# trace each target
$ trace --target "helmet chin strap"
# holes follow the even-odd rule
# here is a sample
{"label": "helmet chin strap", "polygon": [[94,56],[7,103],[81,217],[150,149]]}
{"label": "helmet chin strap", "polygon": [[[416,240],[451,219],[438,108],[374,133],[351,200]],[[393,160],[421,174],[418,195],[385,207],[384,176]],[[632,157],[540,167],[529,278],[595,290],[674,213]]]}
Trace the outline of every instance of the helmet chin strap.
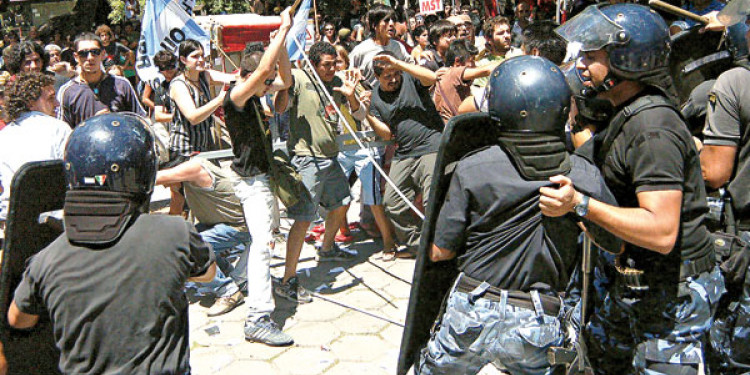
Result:
{"label": "helmet chin strap", "polygon": [[588,87],[586,86],[581,90],[581,94],[586,97],[591,98],[595,97],[600,93],[605,92],[610,90],[619,84],[622,81],[617,77],[610,71],[604,79],[602,83],[595,87]]}

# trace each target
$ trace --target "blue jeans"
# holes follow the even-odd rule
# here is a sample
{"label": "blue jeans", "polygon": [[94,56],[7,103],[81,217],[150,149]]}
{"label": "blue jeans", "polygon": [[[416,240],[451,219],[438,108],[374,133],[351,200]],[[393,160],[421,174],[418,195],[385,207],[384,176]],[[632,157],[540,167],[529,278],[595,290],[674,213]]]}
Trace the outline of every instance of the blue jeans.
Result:
{"label": "blue jeans", "polygon": [[[448,299],[447,306],[438,330],[434,332],[427,346],[422,352],[415,374],[477,374],[487,363],[493,363],[497,368],[513,374],[549,375],[553,370],[547,359],[547,348],[563,345],[563,335],[559,316],[550,316],[541,311],[513,306],[481,297],[484,293],[479,286],[472,294],[452,290]],[[473,301],[472,295],[480,297]]]}
{"label": "blue jeans", "polygon": [[[589,358],[596,373],[616,375],[631,374],[659,375],[664,374],[697,374],[699,366],[705,363],[705,353],[709,330],[713,322],[713,316],[720,297],[724,292],[724,281],[717,266],[712,272],[705,272],[696,277],[680,283],[677,288],[652,288],[641,298],[627,295],[617,280],[594,312],[587,331]],[[676,296],[668,294],[673,290],[679,291]]]}
{"label": "blue jeans", "polygon": [[[210,227],[199,224],[197,227],[203,239],[212,246],[216,257],[217,266],[216,275],[212,281],[207,283],[187,283],[187,287],[192,287],[196,288],[201,292],[210,292],[214,294],[218,297],[228,297],[242,289],[246,289],[247,277],[246,271],[247,255],[251,238],[250,234],[247,232],[240,231],[233,227],[221,223]],[[229,261],[223,256],[225,252],[238,248],[242,247],[239,260],[236,267],[233,267]]]}

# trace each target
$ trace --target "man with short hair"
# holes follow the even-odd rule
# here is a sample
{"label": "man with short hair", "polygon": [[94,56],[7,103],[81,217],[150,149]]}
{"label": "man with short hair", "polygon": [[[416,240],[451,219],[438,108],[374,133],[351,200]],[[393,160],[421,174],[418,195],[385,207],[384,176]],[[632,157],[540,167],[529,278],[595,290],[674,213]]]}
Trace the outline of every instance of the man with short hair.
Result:
{"label": "man with short hair", "polygon": [[71,131],[67,124],[53,117],[58,103],[55,97],[54,80],[51,76],[37,72],[22,73],[13,81],[6,85],[5,90],[6,99],[3,108],[9,122],[0,132],[0,183],[2,190],[0,197],[0,221],[4,221],[7,214],[12,179],[16,171],[26,163],[34,161],[62,159],[65,145]]}
{"label": "man with short hair", "polygon": [[[348,105],[352,117],[362,120],[365,115],[365,108],[356,97],[355,90],[357,79],[351,74],[343,80],[335,75],[336,49],[328,42],[317,42],[310,48],[309,57],[313,69],[323,83],[322,88],[312,72],[297,68],[292,71],[293,83],[289,91],[288,103],[280,103],[277,107],[277,111],[282,112],[288,108],[290,112],[290,129],[287,143],[290,153],[293,153],[292,164],[298,171],[312,198],[312,202],[304,200],[287,209],[288,216],[295,219],[295,223],[290,231],[289,241],[296,241],[304,239],[304,234],[311,221],[316,218],[318,204],[327,210],[323,239],[317,254],[318,261],[347,261],[353,259],[353,254],[340,248],[334,242],[336,233],[346,213],[347,204],[351,201],[348,182],[338,161],[338,146],[335,139],[339,126],[339,117],[334,106]],[[333,98],[334,103],[330,103],[328,95]]]}
{"label": "man with short hair", "polygon": [[523,40],[521,47],[525,55],[541,56],[546,58],[558,66],[562,64],[566,54],[567,42],[554,32],[554,28],[560,26],[553,21],[549,20],[543,20],[532,23],[523,30]]}
{"label": "man with short hair", "polygon": [[359,69],[362,73],[364,81],[371,87],[378,81],[372,69],[372,58],[378,53],[382,51],[391,51],[398,59],[413,63],[414,60],[403,45],[395,40],[391,40],[395,35],[396,31],[395,28],[396,14],[394,9],[385,5],[379,4],[372,7],[367,14],[368,24],[371,35],[371,37],[361,42],[351,51],[350,56],[351,68]]}
{"label": "man with short hair", "polygon": [[61,87],[58,93],[58,100],[60,104],[57,117],[68,123],[71,128],[75,127],[81,122],[97,114],[109,112],[132,112],[144,116],[148,115],[141,105],[135,92],[129,81],[125,78],[108,74],[102,70],[102,62],[105,57],[103,45],[99,37],[91,33],[81,33],[74,42],[75,56],[80,70],[80,74]]}
{"label": "man with short hair", "polygon": [[62,48],[54,44],[49,44],[43,48],[48,61],[47,71],[53,73],[55,78],[55,91],[57,92],[62,85],[63,85],[76,75],[75,69],[67,62],[61,59]]}
{"label": "man with short hair", "polygon": [[[283,331],[270,316],[275,308],[270,270],[271,251],[270,244],[273,240],[271,230],[274,200],[270,179],[271,137],[262,118],[262,110],[260,99],[270,91],[285,90],[291,82],[291,65],[284,46],[284,42],[291,26],[290,7],[281,13],[282,24],[265,53],[250,53],[242,58],[238,81],[229,87],[222,104],[225,112],[227,129],[231,137],[233,157],[231,168],[236,175],[232,178],[235,193],[241,203],[247,225],[253,240],[249,250],[247,264],[248,286],[248,311],[244,326],[244,335],[246,340],[273,346],[291,345],[294,341],[292,337]],[[287,265],[294,263],[291,272],[287,266],[284,280],[289,288],[293,288],[295,302],[303,303],[312,301],[309,293],[298,285],[296,274],[299,253],[287,260]]]}
{"label": "man with short hair", "polygon": [[[699,155],[692,137],[673,101],[673,83],[669,71],[671,41],[667,25],[657,13],[645,6],[625,3],[610,5],[592,5],[555,31],[568,41],[581,43],[582,56],[576,66],[587,88],[595,94],[575,101],[581,115],[585,108],[597,108],[604,117],[593,140],[584,144],[577,152],[586,154],[596,163],[617,200],[619,207],[602,202],[579,191],[570,179],[559,175],[549,179],[557,186],[542,188],[540,205],[544,216],[555,217],[574,212],[618,236],[626,242],[611,270],[615,273],[600,307],[592,315],[588,330],[587,345],[592,366],[599,374],[698,374],[705,365],[709,330],[714,323],[713,314],[725,289],[723,278],[716,263],[714,244],[703,219],[708,211]],[[612,34],[624,37],[609,39]],[[584,28],[593,32],[580,33]]]}
{"label": "man with short hair", "polygon": [[[480,59],[477,63],[477,66],[483,66],[493,62],[502,61],[506,58],[506,54],[511,50],[511,38],[510,25],[508,19],[502,16],[497,16],[484,23],[483,30],[486,41],[486,48],[480,52]],[[475,80],[473,86],[480,88],[484,88],[490,80],[486,77]]]}
{"label": "man with short hair", "polygon": [[[174,184],[182,184],[186,199],[190,206],[192,214],[198,222],[196,227],[204,241],[212,246],[218,267],[215,278],[210,282],[197,285],[210,288],[217,298],[207,313],[208,317],[218,316],[229,312],[244,302],[243,292],[247,292],[247,280],[246,265],[251,239],[245,223],[242,207],[238,198],[236,197],[231,179],[233,173],[202,158],[194,158],[174,167],[158,170],[155,184],[168,186]],[[234,268],[224,255],[240,245],[244,246],[238,264]]]}
{"label": "man with short hair", "polygon": [[517,2],[515,9],[515,20],[512,27],[512,42],[514,47],[520,47],[523,41],[523,32],[531,23],[530,19],[531,15],[531,6],[526,0],[522,0]]}
{"label": "man with short hair", "polygon": [[[379,82],[373,89],[370,112],[367,118],[376,133],[385,140],[395,139],[398,147],[392,161],[389,176],[398,188],[412,201],[421,192],[425,206],[428,202],[436,156],[444,124],[431,97],[429,89],[436,81],[435,73],[424,67],[400,61],[391,53],[385,51],[375,56],[373,66]],[[400,197],[389,183],[383,197],[387,214],[394,223],[395,233],[401,245],[407,246],[406,252],[399,253],[396,257],[409,257],[415,255],[421,232],[421,223],[411,211],[410,205]]]}

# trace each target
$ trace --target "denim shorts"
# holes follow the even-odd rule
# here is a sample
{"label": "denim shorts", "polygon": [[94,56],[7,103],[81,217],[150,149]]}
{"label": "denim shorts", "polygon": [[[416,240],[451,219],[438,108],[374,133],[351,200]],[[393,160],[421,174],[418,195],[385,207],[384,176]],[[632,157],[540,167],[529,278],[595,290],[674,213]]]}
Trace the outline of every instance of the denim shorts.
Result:
{"label": "denim shorts", "polygon": [[358,149],[360,150],[343,151],[338,154],[338,161],[341,166],[344,173],[347,178],[353,173],[356,173],[361,182],[362,190],[362,202],[366,205],[382,205],[382,199],[380,183],[380,174],[374,166],[368,156],[371,151],[376,161],[380,159],[379,154],[368,149]]}
{"label": "denim shorts", "polygon": [[308,156],[293,156],[291,162],[300,175],[303,183],[309,191],[311,200],[301,200],[293,206],[287,208],[287,215],[294,220],[311,221],[316,218],[318,204],[329,211],[342,206],[349,204],[351,200],[348,183],[343,171],[336,158],[319,158]]}
{"label": "denim shorts", "polygon": [[486,365],[491,363],[499,369],[515,374],[549,375],[553,369],[547,359],[547,352],[550,347],[562,345],[564,339],[559,316],[548,315],[541,311],[519,307],[481,297],[477,299],[469,293],[458,292],[454,288],[448,299],[446,309],[438,328],[433,334],[427,346],[422,351],[418,366],[414,374],[476,374]]}

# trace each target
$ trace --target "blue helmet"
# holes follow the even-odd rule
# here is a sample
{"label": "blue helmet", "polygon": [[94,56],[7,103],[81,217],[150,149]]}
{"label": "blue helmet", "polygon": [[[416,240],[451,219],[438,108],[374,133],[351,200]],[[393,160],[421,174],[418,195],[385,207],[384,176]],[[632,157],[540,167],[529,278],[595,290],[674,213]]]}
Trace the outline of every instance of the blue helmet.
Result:
{"label": "blue helmet", "polygon": [[608,53],[610,65],[615,76],[621,79],[638,81],[645,77],[668,70],[671,42],[668,27],[664,20],[655,12],[649,8],[641,5],[624,3],[611,5],[591,5],[578,15],[559,27],[556,32],[570,43],[580,43],[583,52],[605,49]]}
{"label": "blue helmet", "polygon": [[725,36],[726,38],[727,48],[731,54],[734,61],[737,61],[747,59],[748,55],[748,44],[746,38],[746,34],[750,28],[745,22],[740,22],[726,27]]}
{"label": "blue helmet", "polygon": [[491,75],[489,85],[488,111],[491,118],[497,122],[499,127],[499,136],[498,140],[516,167],[518,172],[527,180],[545,180],[554,175],[567,173],[570,169],[570,161],[565,146],[565,124],[570,110],[571,92],[564,75],[559,67],[545,58],[533,56],[519,56],[507,60],[494,69]]}
{"label": "blue helmet", "polygon": [[82,190],[103,191],[138,194],[148,196],[153,192],[158,163],[154,137],[145,119],[133,113],[115,113],[101,115],[90,118],[78,125],[71,135],[66,146],[64,157],[64,163],[68,190]]}
{"label": "blue helmet", "polygon": [[506,132],[533,133],[544,133],[564,137],[564,127],[570,107],[571,90],[566,82],[565,76],[558,66],[546,59],[534,56],[519,56],[510,59],[499,65],[491,74],[489,85],[488,111],[491,118],[500,123],[501,131]]}

